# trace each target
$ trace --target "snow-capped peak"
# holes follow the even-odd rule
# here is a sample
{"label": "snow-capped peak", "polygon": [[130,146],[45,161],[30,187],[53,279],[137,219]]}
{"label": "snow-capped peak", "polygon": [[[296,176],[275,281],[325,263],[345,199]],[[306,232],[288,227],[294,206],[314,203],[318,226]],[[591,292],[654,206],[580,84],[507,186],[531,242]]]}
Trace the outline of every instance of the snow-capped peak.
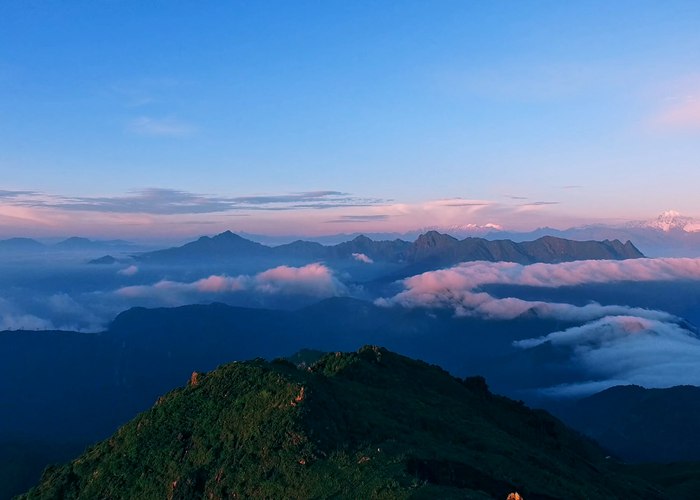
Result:
{"label": "snow-capped peak", "polygon": [[656,219],[649,221],[644,224],[645,226],[667,232],[674,230],[681,230],[687,232],[695,232],[700,231],[700,220],[690,217],[681,215],[680,213],[674,210],[667,210],[660,214]]}

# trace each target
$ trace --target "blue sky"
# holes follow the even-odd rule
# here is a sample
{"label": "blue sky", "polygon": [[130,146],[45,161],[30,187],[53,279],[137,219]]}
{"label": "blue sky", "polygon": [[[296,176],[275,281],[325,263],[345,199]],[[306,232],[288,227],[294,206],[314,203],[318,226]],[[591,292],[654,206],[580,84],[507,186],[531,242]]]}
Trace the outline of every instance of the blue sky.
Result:
{"label": "blue sky", "polygon": [[57,2],[11,1],[0,3],[0,235],[151,234],[156,227],[187,234],[210,233],[226,228],[251,232],[315,234],[345,231],[399,231],[428,225],[493,224],[515,229],[649,218],[666,208],[700,216],[696,193],[700,172],[700,3],[675,1],[390,2],[336,1],[298,2],[142,2],[114,1]]}

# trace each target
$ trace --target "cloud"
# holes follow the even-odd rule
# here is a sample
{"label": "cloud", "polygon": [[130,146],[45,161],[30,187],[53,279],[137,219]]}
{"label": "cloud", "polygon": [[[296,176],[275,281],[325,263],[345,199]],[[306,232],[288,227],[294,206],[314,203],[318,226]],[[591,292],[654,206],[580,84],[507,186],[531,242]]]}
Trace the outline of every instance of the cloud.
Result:
{"label": "cloud", "polygon": [[516,298],[496,298],[477,289],[482,286],[499,284],[550,287],[574,286],[589,283],[606,283],[628,281],[700,280],[700,259],[634,259],[619,261],[596,260],[571,262],[556,264],[539,264],[526,265],[504,262],[469,262],[447,269],[428,272],[402,280],[404,290],[390,298],[379,299],[378,304],[390,306],[453,308],[458,315],[474,315],[497,319],[510,319],[532,311],[543,317],[551,317],[576,321],[588,321],[606,315],[630,314],[662,320],[672,320],[672,315],[659,311],[652,311],[624,306],[602,306],[595,303],[580,307],[569,304],[529,301]]}
{"label": "cloud", "polygon": [[562,202],[554,201],[534,201],[536,202],[525,203],[520,206],[527,207],[535,207],[539,206],[556,205],[561,203]]}
{"label": "cloud", "polygon": [[378,199],[357,198],[339,191],[312,191],[278,195],[261,195],[230,197],[198,194],[180,190],[161,188],[147,188],[122,196],[98,197],[72,197],[53,195],[44,195],[28,192],[23,198],[18,193],[12,203],[20,206],[58,209],[68,211],[78,211],[123,214],[173,215],[222,213],[231,211],[250,210],[258,211],[295,210],[313,208],[364,206],[381,203]]}
{"label": "cloud", "polygon": [[144,136],[165,137],[181,138],[192,135],[197,130],[193,125],[171,117],[160,118],[156,118],[145,116],[141,116],[130,121],[127,125],[127,130],[133,133]]}
{"label": "cloud", "polygon": [[548,343],[567,350],[569,358],[567,362],[580,368],[588,379],[544,388],[541,392],[553,396],[584,396],[619,384],[634,384],[646,387],[668,387],[685,384],[700,385],[700,337],[676,323],[634,316],[616,316],[603,318],[587,324],[548,334],[543,337],[515,342],[515,346],[527,350]]}
{"label": "cloud", "polygon": [[35,211],[30,208],[22,206],[18,206],[14,204],[8,203],[9,204],[0,205],[0,223],[5,223],[12,226],[17,225],[20,227],[27,227],[28,225],[41,226],[47,226],[51,224]]}
{"label": "cloud", "polygon": [[374,214],[370,215],[347,215],[341,216],[336,219],[325,221],[327,223],[358,223],[369,222],[382,221],[387,219],[389,215],[383,214]]}
{"label": "cloud", "polygon": [[448,269],[424,273],[401,281],[405,289],[394,296],[376,301],[377,305],[436,308],[452,308],[457,316],[474,316],[490,319],[506,320],[529,314],[544,318],[553,318],[582,325],[540,337],[518,341],[513,345],[524,350],[534,349],[546,343],[565,349],[568,354],[567,369],[577,367],[581,373],[577,380],[541,389],[542,393],[554,396],[581,396],[619,384],[638,384],[647,387],[665,387],[681,384],[700,384],[700,338],[684,326],[680,318],[666,312],[620,305],[602,305],[594,302],[581,306],[565,303],[522,300],[515,297],[496,298],[478,289],[484,285],[501,284],[556,288],[591,283],[606,283],[632,281],[700,280],[700,259],[635,259],[622,261],[582,261],[557,264],[541,264],[523,265],[512,263],[470,262]]}
{"label": "cloud", "polygon": [[127,276],[132,276],[138,273],[139,269],[136,265],[131,265],[127,267],[116,272],[120,275]]}
{"label": "cloud", "polygon": [[[289,234],[290,226],[305,236],[319,236],[335,230],[339,232],[412,232],[426,227],[473,229],[478,232],[487,225],[512,230],[530,230],[535,227],[571,227],[591,222],[540,203],[524,206],[518,201],[497,202],[477,199],[454,198],[412,203],[401,203],[391,200],[358,196],[337,190],[317,190],[286,193],[261,193],[239,196],[205,194],[166,188],[147,188],[126,193],[106,196],[73,196],[45,193],[29,193],[0,199],[0,229],[10,236],[16,235],[18,228],[29,227],[33,234],[59,236],[67,232],[95,237],[141,238],[168,237],[176,230],[182,238],[196,236],[212,231],[207,225],[217,227],[216,232],[231,229],[231,217],[236,217],[235,229],[242,232],[273,235]],[[203,228],[197,235],[195,227],[199,225]],[[74,212],[80,212],[82,217],[75,217]],[[172,224],[177,224],[178,229],[171,229]],[[31,226],[23,219],[32,220]]]}
{"label": "cloud", "polygon": [[454,201],[456,202],[452,202],[444,203],[443,206],[450,207],[483,207],[491,205],[489,204],[491,203],[481,202],[471,202],[463,201],[465,202],[458,201]]}
{"label": "cloud", "polygon": [[298,268],[286,266],[280,266],[256,275],[255,280],[255,290],[266,293],[301,294],[322,297],[327,297],[345,294],[347,290],[343,284],[337,280],[329,268],[319,263],[315,263]]}
{"label": "cloud", "polygon": [[485,292],[475,292],[470,290],[445,287],[433,287],[428,283],[422,283],[389,299],[377,299],[376,304],[382,306],[400,305],[404,307],[453,308],[456,316],[474,316],[494,320],[510,320],[529,313],[542,318],[554,318],[567,321],[590,321],[608,315],[634,315],[656,319],[672,321],[678,318],[666,312],[619,305],[602,305],[595,302],[581,306],[564,303],[537,301],[530,301],[512,297],[496,298]]}
{"label": "cloud", "polygon": [[45,301],[50,314],[56,324],[63,330],[95,332],[101,330],[104,325],[104,321],[98,317],[95,313],[66,293],[60,293],[49,296]]}
{"label": "cloud", "polygon": [[0,298],[0,331],[9,330],[50,330],[55,328],[52,322],[27,313],[18,308],[15,304],[3,298]]}
{"label": "cloud", "polygon": [[370,264],[374,263],[373,259],[372,259],[365,254],[363,253],[352,253],[352,257],[356,260],[363,263]]}
{"label": "cloud", "polygon": [[250,289],[247,283],[251,278],[247,276],[231,277],[223,275],[212,275],[212,276],[188,283],[167,280],[163,280],[151,285],[137,285],[120,288],[115,293],[119,296],[130,298],[161,298],[170,303],[178,303],[186,299],[187,295],[208,294],[218,294],[235,292]]}
{"label": "cloud", "polygon": [[224,275],[214,275],[189,283],[163,280],[152,285],[139,285],[120,288],[115,293],[119,296],[127,298],[157,298],[169,303],[179,303],[191,300],[194,296],[213,295],[242,292],[251,292],[266,295],[299,295],[323,298],[347,294],[347,289],[335,276],[331,269],[320,263],[315,263],[301,267],[279,266],[252,276],[248,275],[241,275],[233,277]]}
{"label": "cloud", "polygon": [[341,197],[341,199],[350,195],[343,192],[326,190],[324,191],[311,191],[291,194],[277,195],[265,195],[243,196],[231,199],[237,203],[260,204],[287,203],[296,203],[313,201],[330,197]]}
{"label": "cloud", "polygon": [[0,316],[0,331],[9,330],[49,330],[54,329],[53,324],[49,321],[30,314],[21,314],[17,315],[13,314],[3,313]]}
{"label": "cloud", "polygon": [[440,283],[449,283],[450,288],[473,289],[485,284],[501,284],[543,287],[554,287],[571,286],[589,283],[600,283],[637,281],[700,280],[700,259],[686,258],[643,258],[622,260],[586,260],[553,264],[539,263],[527,265],[508,262],[466,262],[452,268],[425,273],[406,279],[404,283],[408,289],[424,282],[434,283],[437,289]]}
{"label": "cloud", "polygon": [[700,131],[700,97],[693,96],[689,96],[679,102],[675,102],[661,110],[656,116],[652,118],[652,124],[657,128],[665,130],[690,131]]}
{"label": "cloud", "polygon": [[649,89],[648,98],[657,102],[646,123],[651,132],[690,134],[700,132],[700,72],[683,74],[671,79],[657,82],[655,86]]}
{"label": "cloud", "polygon": [[85,211],[109,213],[180,214],[196,214],[221,212],[231,209],[232,203],[228,200],[221,198],[195,194],[178,190],[158,188],[148,188],[126,196],[102,197],[56,197],[36,204],[40,206],[72,211]]}
{"label": "cloud", "polygon": [[5,198],[16,198],[22,196],[32,195],[36,195],[37,193],[33,191],[11,190],[0,190],[0,199]]}

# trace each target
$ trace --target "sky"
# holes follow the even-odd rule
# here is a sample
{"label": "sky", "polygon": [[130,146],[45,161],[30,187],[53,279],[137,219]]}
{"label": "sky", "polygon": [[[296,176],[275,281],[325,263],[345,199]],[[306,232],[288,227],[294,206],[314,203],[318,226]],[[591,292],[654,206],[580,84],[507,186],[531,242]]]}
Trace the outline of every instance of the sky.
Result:
{"label": "sky", "polygon": [[0,3],[0,236],[70,236],[144,238],[159,236],[212,234],[227,229],[268,235],[407,231],[428,226],[472,225],[518,230],[647,219],[669,209],[700,217],[697,189],[700,181],[700,3],[696,1],[522,1],[314,1],[148,2],[111,0],[66,2],[9,0]]}

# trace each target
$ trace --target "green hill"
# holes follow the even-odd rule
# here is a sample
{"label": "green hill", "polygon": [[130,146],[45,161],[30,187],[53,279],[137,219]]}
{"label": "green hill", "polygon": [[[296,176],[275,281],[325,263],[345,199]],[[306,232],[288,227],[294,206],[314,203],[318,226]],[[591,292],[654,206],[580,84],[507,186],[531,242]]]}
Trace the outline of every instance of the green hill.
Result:
{"label": "green hill", "polygon": [[518,491],[526,500],[561,498],[665,498],[659,488],[632,474],[632,470],[606,459],[603,452],[594,444],[570,430],[545,412],[530,410],[521,403],[491,394],[482,378],[457,379],[438,367],[405,358],[378,347],[365,347],[354,353],[326,355],[309,368],[299,368],[284,359],[271,362],[260,360],[228,364],[206,374],[194,374],[186,387],[168,393],[110,438],[92,447],[71,463],[47,469],[38,485],[20,499],[99,498],[183,499],[268,498],[505,498],[510,491]]}

